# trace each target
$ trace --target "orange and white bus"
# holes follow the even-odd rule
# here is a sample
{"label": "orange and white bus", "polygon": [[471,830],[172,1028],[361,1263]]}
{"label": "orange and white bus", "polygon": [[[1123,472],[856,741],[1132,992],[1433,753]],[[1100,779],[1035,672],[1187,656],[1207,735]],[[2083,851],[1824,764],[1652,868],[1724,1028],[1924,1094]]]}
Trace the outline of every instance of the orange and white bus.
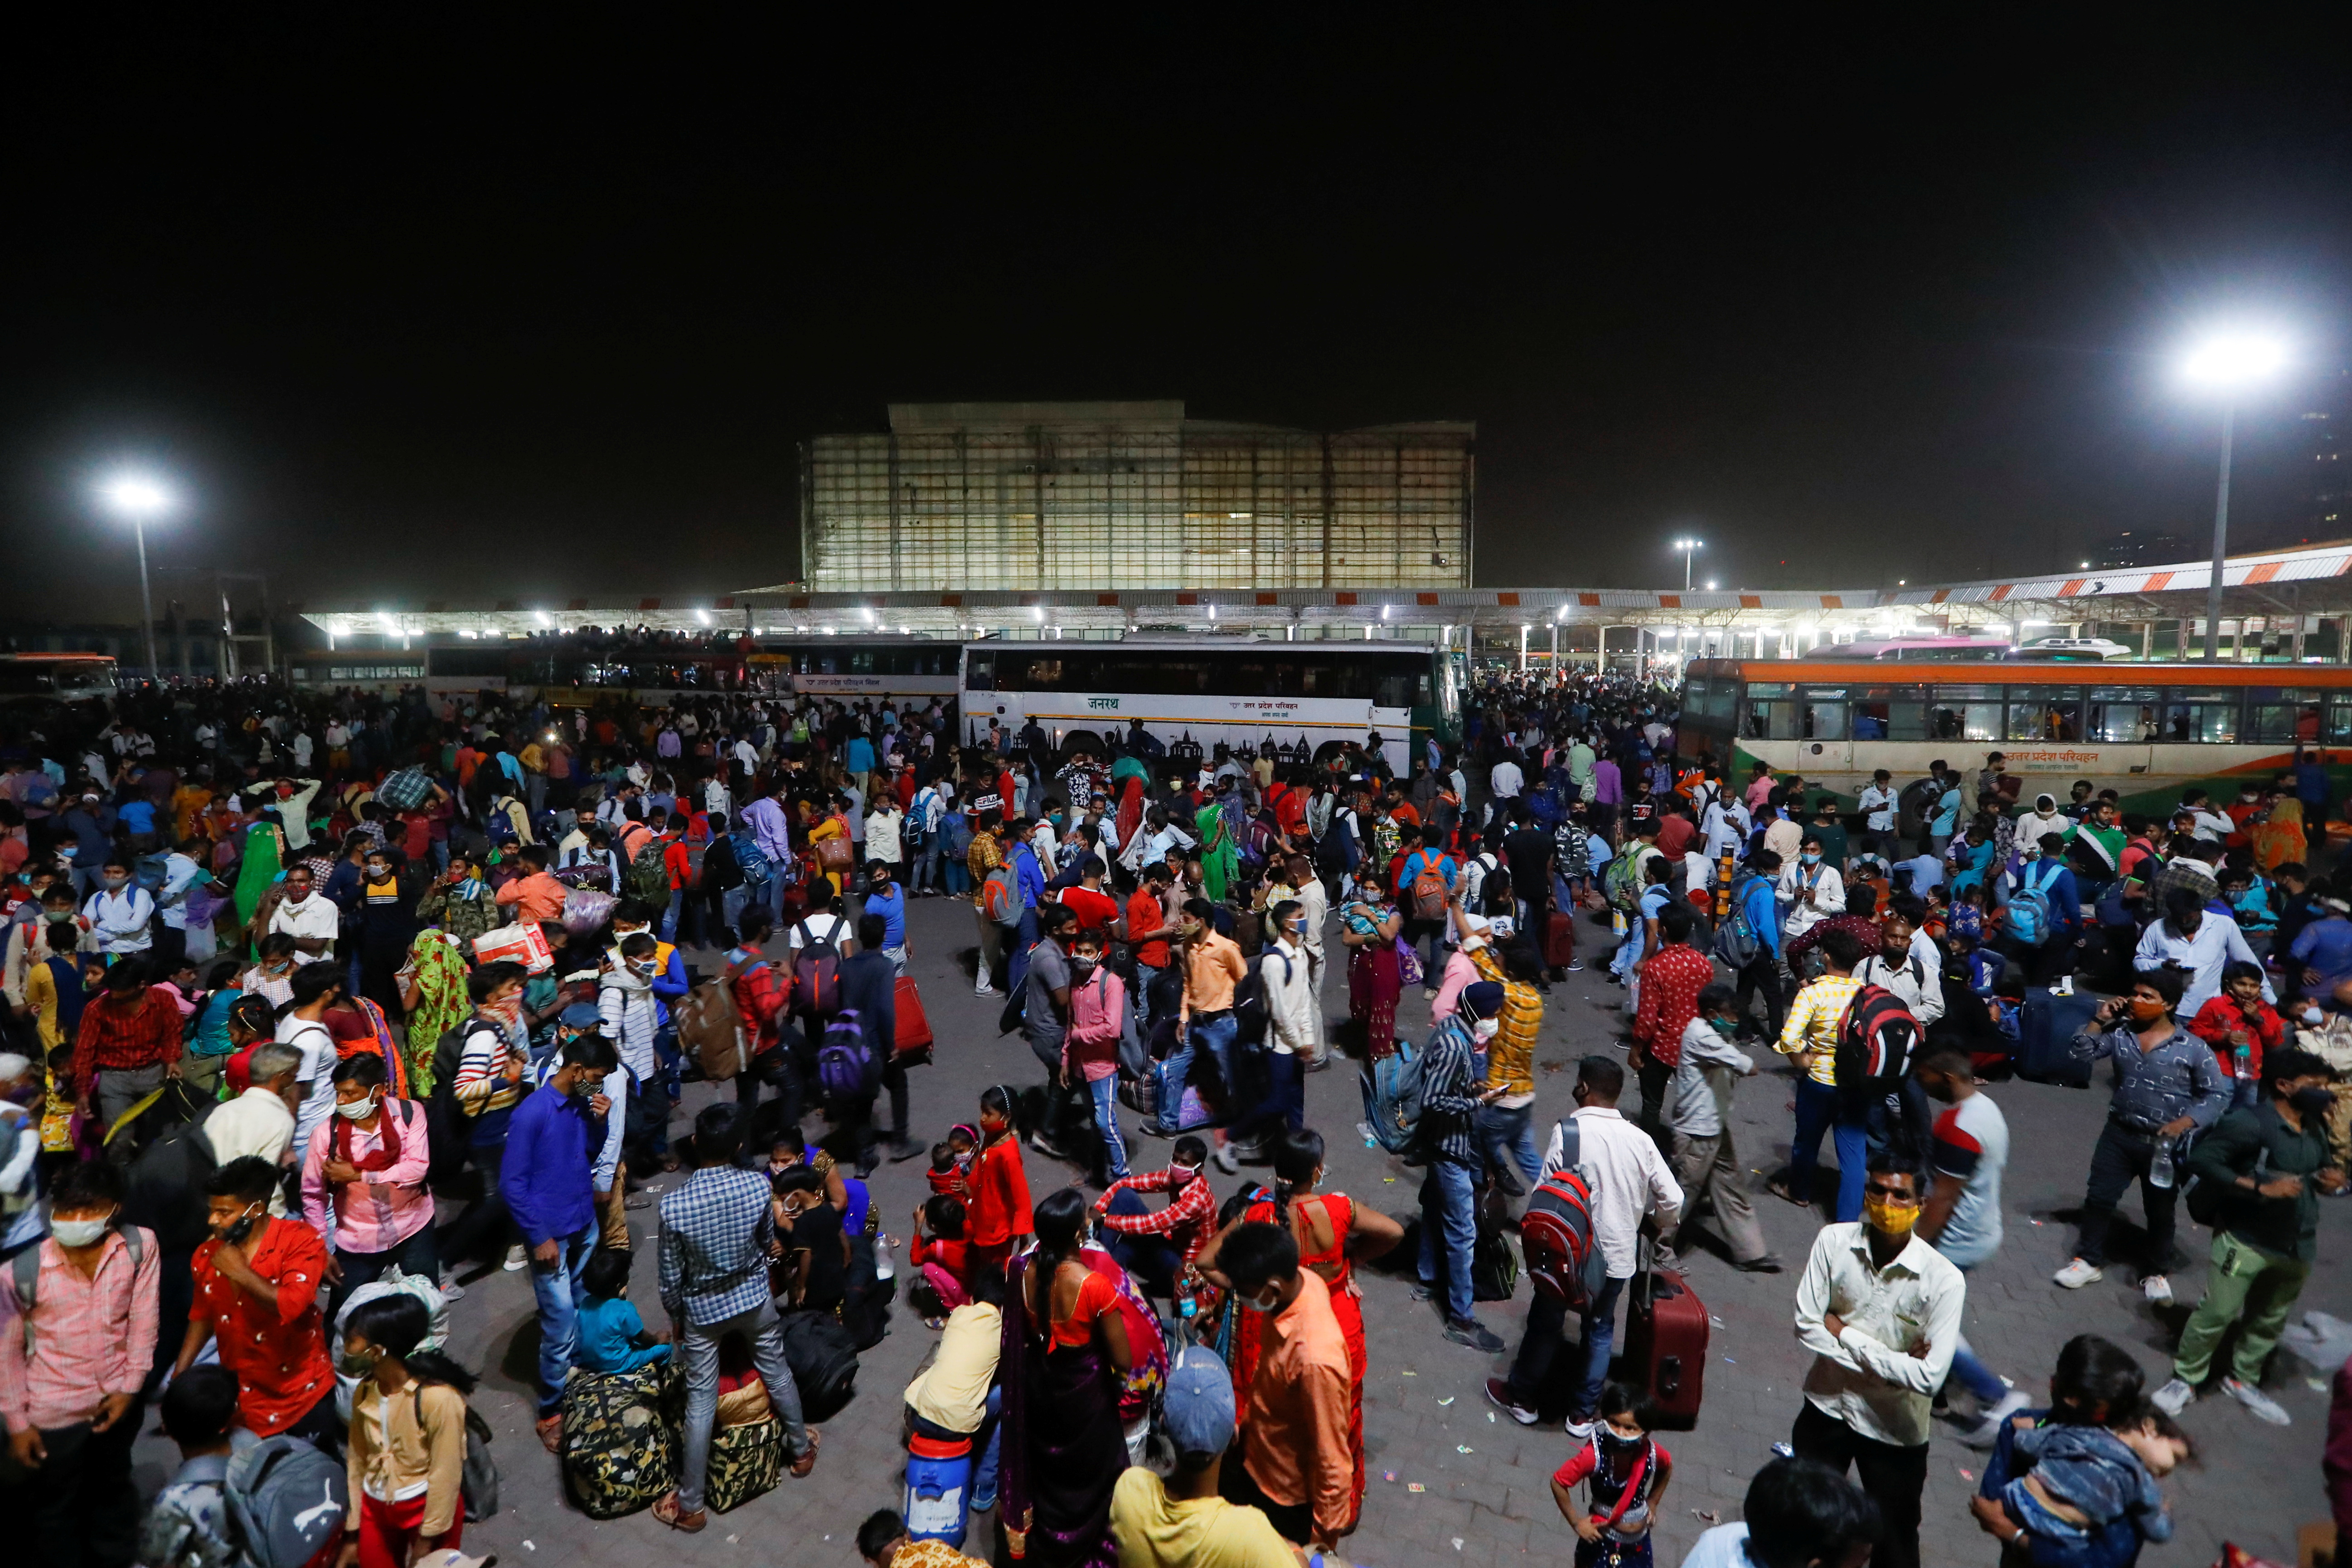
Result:
{"label": "orange and white bus", "polygon": [[2324,752],[2340,800],[2352,778],[2352,666],[1972,662],[1910,670],[1801,658],[1694,660],[1685,670],[1678,748],[1686,756],[1706,748],[1742,779],[1757,760],[1851,797],[1882,767],[1902,783],[1922,776],[1935,758],[1972,775],[1990,752],[2004,753],[2004,769],[2063,799],[2076,778],[2119,790],[2127,811],[2164,812],[2193,784],[2234,795],[2240,777],[2267,778],[2292,761],[2298,744]]}

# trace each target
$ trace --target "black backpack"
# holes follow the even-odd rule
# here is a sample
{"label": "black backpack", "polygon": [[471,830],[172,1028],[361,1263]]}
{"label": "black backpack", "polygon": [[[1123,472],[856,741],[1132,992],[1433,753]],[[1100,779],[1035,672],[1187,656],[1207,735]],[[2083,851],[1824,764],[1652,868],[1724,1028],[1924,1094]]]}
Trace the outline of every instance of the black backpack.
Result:
{"label": "black backpack", "polygon": [[1882,1100],[1901,1105],[1902,1085],[1918,1054],[1925,1037],[1916,1018],[1899,995],[1881,986],[1864,984],[1854,994],[1840,1023],[1834,1054],[1837,1089],[1849,1116],[1861,1113],[1868,1105]]}
{"label": "black backpack", "polygon": [[122,1213],[125,1222],[151,1229],[163,1251],[181,1254],[191,1252],[210,1236],[204,1183],[217,1170],[216,1158],[204,1129],[202,1116],[178,1122],[154,1136],[141,1151],[126,1173]]}
{"label": "black backpack", "polygon": [[783,1315],[780,1325],[786,1358],[801,1397],[804,1418],[814,1421],[826,1419],[843,1408],[854,1393],[859,1361],[855,1334],[829,1312],[806,1309]]}
{"label": "black backpack", "polygon": [[425,1107],[427,1137],[430,1152],[428,1180],[444,1180],[461,1172],[470,1156],[470,1117],[456,1095],[456,1087],[466,1037],[476,1029],[496,1029],[488,1021],[471,1016],[442,1035],[434,1050],[435,1086]]}

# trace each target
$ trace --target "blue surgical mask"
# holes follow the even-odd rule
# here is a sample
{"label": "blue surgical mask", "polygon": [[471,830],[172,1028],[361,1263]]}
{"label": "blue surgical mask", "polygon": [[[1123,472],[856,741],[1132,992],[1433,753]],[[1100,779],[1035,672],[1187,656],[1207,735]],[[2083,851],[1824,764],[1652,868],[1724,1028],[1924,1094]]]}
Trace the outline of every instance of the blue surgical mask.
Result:
{"label": "blue surgical mask", "polygon": [[1803,864],[1810,867],[1820,864],[1822,857],[1819,853],[1806,853],[1800,856]]}

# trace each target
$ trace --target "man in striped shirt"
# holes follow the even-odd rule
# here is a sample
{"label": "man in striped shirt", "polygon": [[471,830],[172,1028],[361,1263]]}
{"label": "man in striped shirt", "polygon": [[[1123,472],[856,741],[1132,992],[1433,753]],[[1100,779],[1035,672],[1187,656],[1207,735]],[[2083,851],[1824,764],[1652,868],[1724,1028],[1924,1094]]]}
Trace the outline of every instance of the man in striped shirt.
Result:
{"label": "man in striped shirt", "polygon": [[[1416,1136],[1428,1163],[1421,1194],[1423,1215],[1416,1296],[1426,1300],[1444,1292],[1448,1339],[1493,1354],[1505,1348],[1503,1341],[1474,1316],[1471,1273],[1475,1234],[1474,1186],[1481,1165],[1473,1121],[1480,1107],[1502,1098],[1501,1084],[1481,1090],[1475,1085],[1474,1042],[1491,1041],[1498,1031],[1505,986],[1484,979],[1464,988],[1456,1014],[1432,1032],[1423,1059],[1422,1108]],[[1439,1284],[1439,1237],[1445,1250],[1444,1281]]]}

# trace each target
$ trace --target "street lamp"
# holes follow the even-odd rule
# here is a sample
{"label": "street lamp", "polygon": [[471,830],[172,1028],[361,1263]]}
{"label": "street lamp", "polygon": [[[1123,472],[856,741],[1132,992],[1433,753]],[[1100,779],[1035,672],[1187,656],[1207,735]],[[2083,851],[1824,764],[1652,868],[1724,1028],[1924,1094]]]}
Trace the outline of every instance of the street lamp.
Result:
{"label": "street lamp", "polygon": [[2180,365],[2183,378],[2196,387],[2220,392],[2222,406],[2221,440],[2204,647],[2207,662],[2218,662],[2235,406],[2239,396],[2276,374],[2286,363],[2286,350],[2276,338],[2256,333],[2236,332],[2210,336],[2192,350]]}
{"label": "street lamp", "polygon": [[1696,538],[1677,538],[1673,542],[1673,548],[1685,555],[1685,592],[1690,591],[1692,584],[1692,563],[1695,552],[1703,546],[1703,542]]}
{"label": "street lamp", "polygon": [[102,482],[98,490],[99,500],[111,513],[132,522],[136,538],[142,595],[143,643],[149,680],[161,679],[153,633],[152,601],[143,537],[145,523],[152,519],[159,519],[175,509],[178,499],[166,485],[151,475],[127,470]]}

